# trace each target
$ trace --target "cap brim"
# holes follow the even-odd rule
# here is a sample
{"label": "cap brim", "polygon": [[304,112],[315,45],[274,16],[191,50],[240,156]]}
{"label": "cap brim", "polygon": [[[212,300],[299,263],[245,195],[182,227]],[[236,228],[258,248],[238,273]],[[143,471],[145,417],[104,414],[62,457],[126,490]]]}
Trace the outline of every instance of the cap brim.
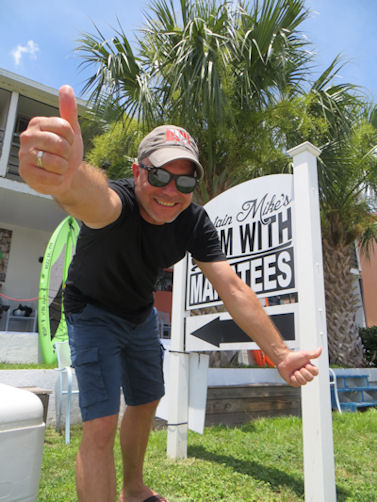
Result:
{"label": "cap brim", "polygon": [[184,148],[174,147],[168,147],[166,148],[161,148],[154,152],[149,155],[148,157],[150,161],[153,165],[157,167],[161,167],[167,163],[175,160],[182,159],[187,159],[191,161],[195,164],[199,179],[203,176],[204,172],[203,168],[196,158],[196,156]]}

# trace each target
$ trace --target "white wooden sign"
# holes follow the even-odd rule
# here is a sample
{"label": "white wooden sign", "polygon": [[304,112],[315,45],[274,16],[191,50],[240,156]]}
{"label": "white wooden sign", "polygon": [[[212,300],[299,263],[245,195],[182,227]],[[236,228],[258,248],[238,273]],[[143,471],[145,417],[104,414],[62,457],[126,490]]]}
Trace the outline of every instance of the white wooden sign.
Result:
{"label": "white wooden sign", "polygon": [[[255,179],[239,184],[216,197],[205,206],[206,211],[217,229],[222,248],[231,266],[243,281],[248,284],[263,302],[272,297],[297,294],[295,275],[295,242],[293,176],[288,174],[277,174]],[[205,314],[187,317],[185,327],[187,351],[257,349],[257,345],[232,321],[228,314],[214,316]],[[186,284],[186,311],[223,305],[212,286],[190,256],[188,258]],[[295,304],[268,307],[268,313],[291,347],[295,347]]]}
{"label": "white wooden sign", "polygon": [[[266,298],[280,294],[296,293],[294,247],[294,227],[293,176],[288,174],[278,174],[250,180],[234,187],[219,195],[204,206],[218,232],[221,244],[228,261],[234,270],[241,278],[261,298]],[[187,270],[187,281],[186,310],[214,306],[223,304],[211,284],[203,275],[191,258]]]}

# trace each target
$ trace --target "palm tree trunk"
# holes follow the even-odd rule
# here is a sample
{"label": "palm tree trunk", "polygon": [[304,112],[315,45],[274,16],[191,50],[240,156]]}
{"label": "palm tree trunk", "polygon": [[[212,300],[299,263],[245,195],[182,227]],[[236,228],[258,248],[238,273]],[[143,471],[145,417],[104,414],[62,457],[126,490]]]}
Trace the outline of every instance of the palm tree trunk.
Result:
{"label": "palm tree trunk", "polygon": [[355,281],[354,277],[351,273],[351,255],[349,246],[337,247],[332,246],[327,240],[323,239],[324,280],[325,284],[326,313],[327,323],[329,354],[331,363],[350,367],[365,367],[364,352],[362,343],[356,323],[356,315],[360,302],[359,297],[355,290]]}

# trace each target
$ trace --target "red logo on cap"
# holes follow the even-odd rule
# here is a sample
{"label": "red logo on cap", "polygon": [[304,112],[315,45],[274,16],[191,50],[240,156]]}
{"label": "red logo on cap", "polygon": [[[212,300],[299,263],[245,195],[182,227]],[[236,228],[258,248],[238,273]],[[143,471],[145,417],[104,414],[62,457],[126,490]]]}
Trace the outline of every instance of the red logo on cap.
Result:
{"label": "red logo on cap", "polygon": [[166,134],[166,141],[172,141],[180,143],[191,146],[190,138],[187,132],[182,130],[176,129],[167,129]]}

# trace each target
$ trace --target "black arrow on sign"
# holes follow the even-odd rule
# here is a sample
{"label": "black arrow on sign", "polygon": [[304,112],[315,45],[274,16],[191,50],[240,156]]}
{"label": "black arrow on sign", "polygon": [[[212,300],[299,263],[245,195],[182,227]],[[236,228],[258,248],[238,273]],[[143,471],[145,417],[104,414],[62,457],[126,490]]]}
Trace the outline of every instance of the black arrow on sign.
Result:
{"label": "black arrow on sign", "polygon": [[192,335],[206,342],[219,347],[221,343],[231,343],[250,342],[252,341],[249,336],[244,333],[232,319],[220,320],[219,316],[193,332]]}
{"label": "black arrow on sign", "polygon": [[[219,316],[191,333],[194,336],[208,343],[218,347],[224,343],[239,343],[250,342],[254,341],[231,319],[221,320]],[[288,313],[286,314],[281,314],[271,315],[270,317],[280,332],[284,340],[295,340],[294,325],[294,313]]]}

